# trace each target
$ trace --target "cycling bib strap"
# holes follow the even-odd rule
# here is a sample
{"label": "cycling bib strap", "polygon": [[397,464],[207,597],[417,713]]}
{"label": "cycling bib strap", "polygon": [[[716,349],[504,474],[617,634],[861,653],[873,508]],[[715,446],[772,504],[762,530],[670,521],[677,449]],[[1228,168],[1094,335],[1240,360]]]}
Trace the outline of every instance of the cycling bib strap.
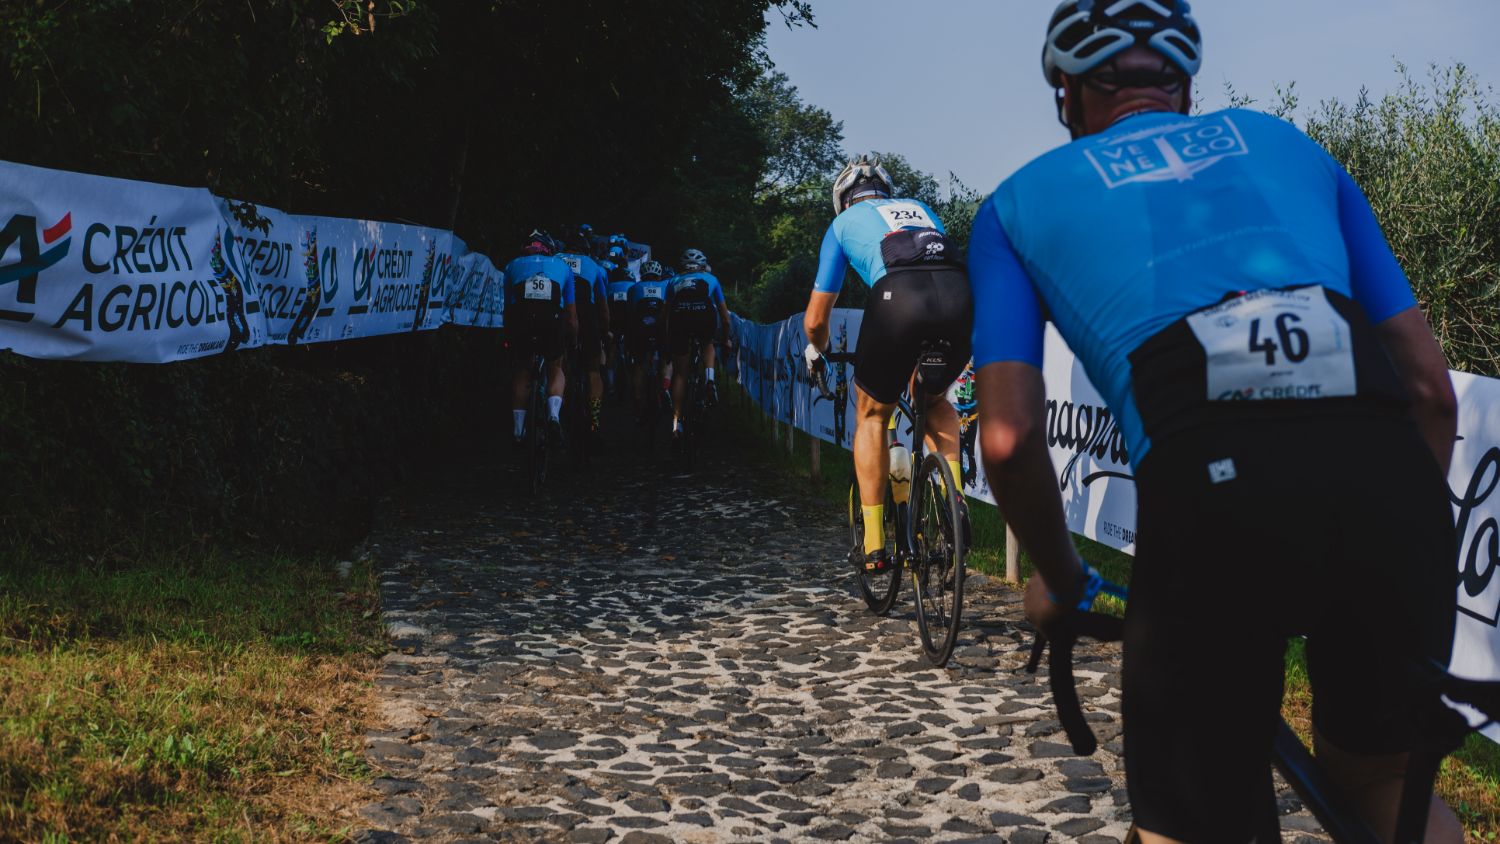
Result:
{"label": "cycling bib strap", "polygon": [[1405,407],[1407,395],[1362,308],[1349,297],[1314,284],[1232,294],[1217,304],[1192,312],[1141,344],[1129,355],[1136,401],[1147,435],[1154,438],[1202,420],[1237,418],[1258,412],[1313,411],[1358,405]]}

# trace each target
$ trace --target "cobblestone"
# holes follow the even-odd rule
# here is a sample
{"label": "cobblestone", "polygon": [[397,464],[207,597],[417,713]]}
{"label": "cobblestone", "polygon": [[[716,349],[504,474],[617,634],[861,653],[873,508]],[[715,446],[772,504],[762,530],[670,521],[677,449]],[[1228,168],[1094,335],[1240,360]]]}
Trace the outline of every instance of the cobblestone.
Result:
{"label": "cobblestone", "polygon": [[[1118,646],[1080,644],[1077,676],[1102,747],[1090,760],[1074,757],[1058,731],[1045,680],[1022,673],[1030,638],[1016,594],[995,577],[972,580],[957,655],[950,669],[933,669],[918,657],[909,589],[890,618],[876,618],[855,595],[838,508],[786,488],[771,467],[719,459],[690,477],[665,477],[622,449],[604,456],[591,479],[572,478],[565,463],[538,497],[506,494],[522,485],[511,469],[480,465],[471,479],[412,490],[394,505],[369,544],[378,566],[387,630],[400,637],[375,678],[380,716],[365,743],[379,799],[359,809],[358,841],[462,841],[479,835],[493,840],[588,842],[875,841],[1121,841],[1130,825],[1119,745]],[[1316,829],[1303,815],[1287,826],[1286,841]]]}

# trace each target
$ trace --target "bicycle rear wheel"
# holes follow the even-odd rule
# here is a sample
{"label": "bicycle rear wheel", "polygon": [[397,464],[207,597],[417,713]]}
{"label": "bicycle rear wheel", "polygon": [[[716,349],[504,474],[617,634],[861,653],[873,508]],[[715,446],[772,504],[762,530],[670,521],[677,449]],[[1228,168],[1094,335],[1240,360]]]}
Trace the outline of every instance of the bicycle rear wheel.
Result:
{"label": "bicycle rear wheel", "polygon": [[923,653],[933,665],[941,667],[948,661],[957,639],[961,619],[966,552],[960,530],[960,503],[950,468],[940,454],[930,454],[924,459],[913,490],[912,505],[913,530],[912,579],[917,598],[917,622]]}
{"label": "bicycle rear wheel", "polygon": [[856,579],[861,595],[872,612],[881,615],[888,613],[895,603],[901,587],[901,572],[897,560],[897,528],[896,507],[889,485],[884,483],[885,495],[884,527],[886,551],[891,564],[887,571],[879,574],[865,571],[862,561],[865,534],[861,499],[857,475],[851,472],[847,511],[850,543],[849,558],[856,572]]}
{"label": "bicycle rear wheel", "polygon": [[547,467],[547,447],[545,426],[548,418],[547,413],[545,367],[535,375],[536,382],[533,386],[533,399],[529,417],[527,444],[528,456],[528,471],[531,493],[539,493],[545,482]]}

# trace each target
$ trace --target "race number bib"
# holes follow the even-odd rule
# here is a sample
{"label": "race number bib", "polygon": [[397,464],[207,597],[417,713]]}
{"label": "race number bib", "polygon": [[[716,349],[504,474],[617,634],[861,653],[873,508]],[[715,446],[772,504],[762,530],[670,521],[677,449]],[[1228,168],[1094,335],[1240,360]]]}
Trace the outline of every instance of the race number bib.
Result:
{"label": "race number bib", "polygon": [[1357,394],[1352,334],[1349,324],[1331,305],[1322,286],[1312,286],[1292,289],[1256,291],[1188,316],[1186,322],[1206,354],[1207,398],[1212,401],[1312,399],[1353,396]]}
{"label": "race number bib", "polygon": [[876,210],[880,213],[890,229],[894,231],[907,227],[930,228],[938,228],[934,222],[922,206],[909,202],[894,202],[879,205]]}
{"label": "race number bib", "polygon": [[649,285],[644,287],[643,288],[643,295],[648,298],[663,298],[663,286],[659,285]]}
{"label": "race number bib", "polygon": [[562,258],[569,266],[575,275],[582,275],[581,264],[581,258],[576,256],[566,256]]}
{"label": "race number bib", "polygon": [[552,296],[552,280],[544,275],[537,275],[526,279],[523,283],[523,296],[529,300],[550,300]]}
{"label": "race number bib", "polygon": [[628,300],[628,293],[623,291],[611,293],[611,301],[618,302],[624,302]]}

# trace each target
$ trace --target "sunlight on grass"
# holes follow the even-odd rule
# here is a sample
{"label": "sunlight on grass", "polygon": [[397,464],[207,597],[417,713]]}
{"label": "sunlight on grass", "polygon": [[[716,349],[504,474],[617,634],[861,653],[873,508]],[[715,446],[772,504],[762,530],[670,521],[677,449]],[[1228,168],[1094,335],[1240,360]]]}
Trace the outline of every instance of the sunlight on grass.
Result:
{"label": "sunlight on grass", "polygon": [[147,560],[119,568],[10,565],[0,571],[0,830],[0,839],[43,840],[174,839],[342,839],[350,825],[347,797],[360,793],[371,774],[359,751],[374,655],[383,646],[375,610],[376,587],[368,566],[356,566],[349,583],[337,580],[331,561],[223,555],[194,560]]}

